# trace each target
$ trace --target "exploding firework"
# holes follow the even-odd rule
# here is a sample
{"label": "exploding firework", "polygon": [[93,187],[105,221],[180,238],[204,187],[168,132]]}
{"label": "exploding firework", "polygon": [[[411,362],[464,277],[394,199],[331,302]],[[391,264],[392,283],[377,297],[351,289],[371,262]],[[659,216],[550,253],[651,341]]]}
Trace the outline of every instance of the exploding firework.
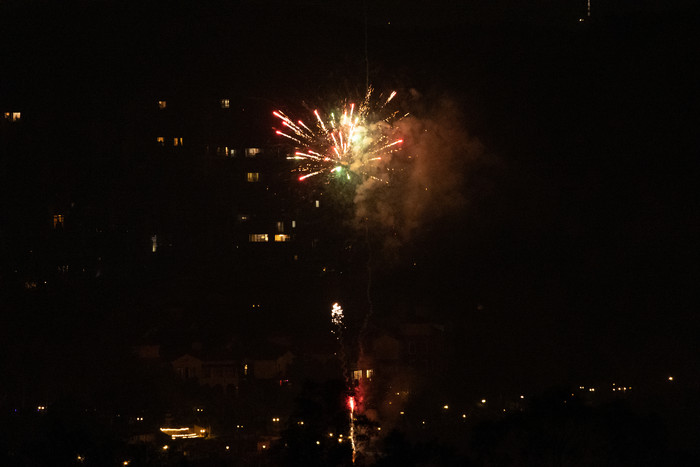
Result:
{"label": "exploding firework", "polygon": [[332,332],[340,334],[342,331],[343,326],[344,328],[343,321],[344,315],[343,310],[339,303],[335,302],[332,306],[331,313],[331,321],[336,328]]}
{"label": "exploding firework", "polygon": [[323,174],[333,174],[350,180],[352,174],[387,182],[383,175],[392,154],[400,149],[403,140],[396,137],[395,123],[407,115],[399,115],[398,110],[390,110],[389,105],[396,95],[395,91],[385,98],[373,98],[373,89],[369,87],[361,104],[357,106],[348,100],[337,106],[339,110],[333,110],[324,115],[318,110],[313,111],[313,123],[308,124],[301,120],[294,121],[280,110],[274,111],[273,115],[279,119],[284,129],[276,129],[276,133],[294,143],[294,154],[287,157],[301,162],[296,169],[302,174],[297,178],[302,181],[310,177]]}

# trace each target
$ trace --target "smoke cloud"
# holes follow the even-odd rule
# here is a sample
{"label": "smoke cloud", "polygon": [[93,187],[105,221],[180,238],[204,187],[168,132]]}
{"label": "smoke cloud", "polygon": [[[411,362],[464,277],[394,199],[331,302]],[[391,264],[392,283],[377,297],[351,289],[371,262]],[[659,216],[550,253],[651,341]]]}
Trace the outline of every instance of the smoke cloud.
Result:
{"label": "smoke cloud", "polygon": [[355,222],[357,226],[365,225],[390,232],[388,245],[406,242],[423,225],[464,209],[468,203],[465,187],[468,173],[473,166],[482,162],[485,157],[482,144],[467,132],[460,109],[453,101],[447,98],[431,99],[429,103],[416,92],[412,90],[409,115],[397,122],[395,129],[397,136],[404,139],[403,150],[392,155],[392,160],[386,163],[391,180],[388,184],[370,178],[357,187],[354,200],[355,208]]}

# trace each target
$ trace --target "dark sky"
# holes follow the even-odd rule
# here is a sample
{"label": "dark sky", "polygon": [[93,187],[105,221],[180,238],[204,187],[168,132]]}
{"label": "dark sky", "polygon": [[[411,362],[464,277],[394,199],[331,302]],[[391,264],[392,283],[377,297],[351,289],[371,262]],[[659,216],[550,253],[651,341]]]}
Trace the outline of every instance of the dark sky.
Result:
{"label": "dark sky", "polygon": [[[326,2],[60,2],[4,2],[0,7],[2,78],[0,85],[1,107],[50,108],[66,146],[90,120],[80,110],[135,101],[152,92],[219,87],[277,105],[363,88],[367,62],[374,85],[418,90],[425,100],[448,99],[458,104],[464,131],[483,143],[486,163],[466,167],[463,192],[469,201],[464,209],[424,224],[404,250],[408,258],[420,258],[419,272],[398,271],[383,283],[388,304],[392,293],[413,298],[436,309],[435,314],[466,334],[466,350],[475,373],[497,367],[520,378],[530,368],[559,375],[638,374],[697,368],[700,325],[697,315],[698,244],[697,139],[696,9],[665,6],[663,2],[618,2],[594,7],[591,22],[577,22],[585,13],[585,2],[494,2],[383,2],[349,2],[325,6]],[[68,172],[82,158],[64,147],[47,153],[46,165],[59,156]],[[102,117],[122,121],[124,108]]]}

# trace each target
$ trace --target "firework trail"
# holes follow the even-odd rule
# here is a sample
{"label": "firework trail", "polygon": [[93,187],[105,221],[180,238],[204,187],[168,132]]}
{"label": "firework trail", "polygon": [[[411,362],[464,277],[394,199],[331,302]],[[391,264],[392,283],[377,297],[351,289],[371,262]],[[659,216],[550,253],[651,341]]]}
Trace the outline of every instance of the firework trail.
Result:
{"label": "firework trail", "polygon": [[355,400],[354,396],[349,396],[348,399],[349,416],[350,422],[350,438],[352,450],[352,461],[354,465],[356,458],[356,448],[355,439],[354,422]]}
{"label": "firework trail", "polygon": [[395,123],[408,115],[399,115],[398,110],[390,110],[389,105],[396,95],[395,90],[385,99],[381,97],[374,99],[373,89],[370,85],[359,107],[347,100],[323,116],[318,109],[313,111],[313,123],[306,124],[302,119],[294,121],[281,110],[274,111],[273,115],[279,119],[282,129],[276,129],[276,134],[288,139],[294,145],[294,153],[287,158],[300,161],[300,165],[295,169],[300,172],[299,181],[321,174],[333,175],[351,180],[351,173],[365,178],[370,178],[387,183],[383,171],[390,160],[392,154],[400,149],[403,140],[395,136],[396,130]]}
{"label": "firework trail", "polygon": [[339,343],[339,359],[340,359],[346,384],[350,393],[347,398],[347,401],[350,431],[349,436],[352,449],[352,462],[355,463],[356,451],[354,423],[355,402],[355,398],[352,392],[352,386],[346,364],[343,337],[344,325],[343,321],[344,317],[343,309],[337,302],[332,305],[331,312],[331,321],[334,326],[332,331]]}
{"label": "firework trail", "polygon": [[344,315],[343,310],[339,303],[335,302],[332,306],[331,313],[331,321],[335,328],[330,331],[336,336],[339,346],[339,359],[341,363],[344,378],[347,386],[349,383],[349,375],[346,362],[344,339],[344,321],[343,323]]}

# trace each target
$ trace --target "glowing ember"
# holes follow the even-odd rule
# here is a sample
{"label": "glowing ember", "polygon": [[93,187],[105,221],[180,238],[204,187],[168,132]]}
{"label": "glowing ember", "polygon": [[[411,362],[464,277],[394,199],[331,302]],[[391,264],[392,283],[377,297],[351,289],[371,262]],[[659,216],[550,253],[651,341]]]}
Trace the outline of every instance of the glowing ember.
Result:
{"label": "glowing ember", "polygon": [[372,178],[387,182],[378,176],[382,168],[380,164],[388,162],[388,156],[399,149],[403,140],[394,137],[395,130],[394,123],[407,115],[396,118],[399,112],[387,110],[387,106],[396,94],[395,90],[383,103],[374,103],[372,97],[373,90],[370,86],[366,93],[364,100],[357,109],[354,103],[343,103],[339,112],[330,112],[325,119],[318,110],[314,110],[315,123],[309,126],[300,119],[295,122],[281,111],[274,111],[273,115],[278,118],[284,128],[275,130],[277,134],[295,143],[295,153],[287,158],[302,161],[301,165],[295,169],[303,173],[298,179],[302,181],[315,175],[332,173],[339,177],[343,176],[350,181],[350,172],[365,177]]}

